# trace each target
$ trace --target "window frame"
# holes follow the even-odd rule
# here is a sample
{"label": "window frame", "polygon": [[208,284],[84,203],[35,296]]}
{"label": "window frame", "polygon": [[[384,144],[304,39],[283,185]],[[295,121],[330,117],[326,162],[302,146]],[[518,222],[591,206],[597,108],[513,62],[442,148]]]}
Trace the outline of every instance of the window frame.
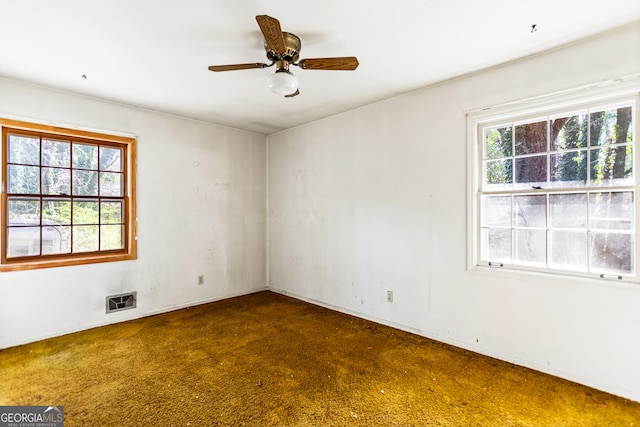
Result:
{"label": "window frame", "polygon": [[[627,81],[615,80],[570,90],[467,112],[467,131],[468,149],[467,162],[469,173],[468,179],[467,218],[468,225],[467,270],[473,272],[490,272],[498,274],[538,274],[569,277],[603,279],[634,283],[640,282],[640,187],[640,173],[636,172],[640,147],[637,141],[640,115],[640,83],[637,77]],[[631,232],[635,237],[632,258],[634,270],[633,274],[601,273],[552,268],[548,263],[543,267],[510,263],[492,262],[481,260],[482,204],[482,195],[545,195],[548,199],[550,194],[559,193],[584,192],[588,195],[591,191],[632,191],[634,195],[633,212],[634,227]],[[550,187],[538,190],[513,187],[502,191],[487,191],[483,189],[484,172],[483,160],[484,140],[483,129],[504,124],[530,123],[541,117],[552,120],[561,116],[565,117],[578,111],[595,111],[625,103],[633,106],[633,134],[632,167],[634,172],[633,181],[625,186],[593,186],[587,181],[583,187]],[[586,150],[594,148],[587,143]],[[545,259],[550,260],[548,251]],[[545,229],[550,230],[549,223]],[[511,159],[515,159],[514,152]],[[552,155],[547,151],[547,156]]]}
{"label": "window frame", "polygon": [[[2,163],[2,183],[0,203],[0,272],[25,270],[87,264],[130,260],[137,259],[136,207],[136,138],[132,136],[106,133],[97,131],[71,128],[4,118],[0,118],[0,128],[2,136],[2,149],[1,153]],[[84,144],[94,144],[121,148],[123,155],[122,163],[123,221],[123,248],[74,253],[35,255],[8,258],[7,248],[8,244],[8,162],[8,134],[34,135],[53,139],[62,138]],[[91,199],[93,196],[69,196],[70,198]],[[39,193],[33,197],[46,198],[47,194]],[[40,164],[40,170],[44,167]],[[95,199],[100,200],[97,195]]]}

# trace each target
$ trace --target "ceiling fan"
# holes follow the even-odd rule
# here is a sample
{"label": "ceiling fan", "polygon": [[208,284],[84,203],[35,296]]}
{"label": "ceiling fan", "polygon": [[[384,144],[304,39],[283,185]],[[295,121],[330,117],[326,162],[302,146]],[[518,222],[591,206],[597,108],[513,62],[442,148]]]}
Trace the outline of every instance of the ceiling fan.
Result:
{"label": "ceiling fan", "polygon": [[355,70],[359,64],[355,56],[343,57],[299,59],[301,47],[301,39],[293,33],[282,32],[280,22],[275,18],[265,15],[257,15],[256,20],[265,39],[264,44],[267,58],[272,62],[270,64],[262,63],[253,63],[209,66],[208,70],[216,72],[251,69],[256,68],[265,68],[276,65],[276,72],[268,77],[268,85],[272,91],[288,98],[296,96],[300,93],[298,89],[298,79],[288,70],[291,65],[304,69],[315,70]]}

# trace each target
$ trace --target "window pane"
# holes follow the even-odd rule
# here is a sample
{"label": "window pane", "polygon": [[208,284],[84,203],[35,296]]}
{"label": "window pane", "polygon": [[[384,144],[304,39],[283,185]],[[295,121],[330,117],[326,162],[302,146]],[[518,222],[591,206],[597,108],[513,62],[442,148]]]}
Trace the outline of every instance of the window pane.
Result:
{"label": "window pane", "polygon": [[634,217],[634,204],[633,193],[629,191],[623,192],[601,192],[591,193],[589,199],[589,205],[590,229],[609,230],[632,230],[635,228],[633,219]]}
{"label": "window pane", "polygon": [[31,137],[27,136],[9,135],[9,163],[16,163],[26,165],[40,165],[40,143],[39,138]]}
{"label": "window pane", "polygon": [[493,227],[511,227],[511,196],[492,196],[486,197],[486,196],[482,198],[483,206],[483,213],[482,218],[483,222],[482,226]]}
{"label": "window pane", "polygon": [[110,147],[100,146],[100,170],[104,171],[123,172],[122,163],[122,149]]}
{"label": "window pane", "polygon": [[489,261],[493,261],[509,263],[511,262],[511,229],[486,229],[482,229],[481,237],[482,253],[482,259]]}
{"label": "window pane", "polygon": [[564,187],[585,186],[587,178],[587,153],[585,149],[580,151],[576,151],[558,154],[551,154],[550,159],[550,177],[553,187]]}
{"label": "window pane", "polygon": [[71,252],[71,226],[63,226],[57,225],[55,226],[47,226],[43,227],[42,246],[42,254],[63,254]]}
{"label": "window pane", "polygon": [[73,226],[73,236],[72,241],[74,253],[81,252],[97,251],[99,247],[98,243],[99,241],[99,230],[98,225],[85,225],[81,226]]}
{"label": "window pane", "polygon": [[80,225],[99,224],[99,212],[98,208],[99,204],[97,201],[73,201],[73,208],[72,217],[74,225]]}
{"label": "window pane", "polygon": [[42,170],[42,194],[57,195],[69,195],[71,186],[70,179],[71,172],[70,169],[53,168],[43,167]]}
{"label": "window pane", "polygon": [[546,230],[514,230],[514,264],[523,264],[540,266],[544,266],[546,263]]}
{"label": "window pane", "polygon": [[72,151],[73,157],[73,163],[72,161],[73,168],[89,169],[94,170],[98,170],[98,147],[94,145],[90,145],[77,143],[74,143]]}
{"label": "window pane", "polygon": [[9,197],[7,203],[8,217],[9,225],[40,225],[40,198],[19,198]]}
{"label": "window pane", "polygon": [[547,151],[547,121],[542,121],[538,122],[525,124],[515,126],[515,155],[520,155],[545,152]]}
{"label": "window pane", "polygon": [[623,146],[607,147],[591,150],[591,165],[590,169],[592,185],[629,185],[633,184],[632,173],[632,145],[621,145]]}
{"label": "window pane", "polygon": [[67,141],[61,141],[46,139],[42,139],[42,166],[50,166],[68,168],[70,167],[70,143]]}
{"label": "window pane", "polygon": [[91,171],[77,170],[73,170],[73,195],[86,196],[98,196],[98,172]]}
{"label": "window pane", "polygon": [[[4,167],[3,202],[0,211],[0,217],[4,226],[2,247],[4,259],[8,258],[9,269],[17,270],[99,262],[124,258],[135,258],[135,239],[127,239],[133,226],[126,209],[131,203],[131,210],[135,209],[135,194],[126,199],[128,178],[135,164],[135,139],[115,137],[105,134],[94,133],[88,139],[85,132],[37,125],[25,126],[18,129],[6,128],[4,135]],[[99,253],[104,250],[108,251],[104,256]]]}
{"label": "window pane", "polygon": [[502,128],[497,128],[485,129],[485,133],[484,137],[485,143],[485,158],[497,158],[510,157],[512,154],[512,127],[504,127]]}
{"label": "window pane", "polygon": [[43,224],[60,225],[71,225],[71,203],[69,199],[48,199],[44,198],[42,206],[42,218]]}
{"label": "window pane", "polygon": [[40,168],[36,166],[28,166],[8,165],[8,192],[14,194],[39,194],[40,188]]}
{"label": "window pane", "polygon": [[107,197],[122,196],[122,173],[100,172],[100,196]]}
{"label": "window pane", "polygon": [[550,149],[553,151],[558,151],[582,147],[586,147],[587,143],[587,114],[581,114],[568,117],[557,118],[551,121],[551,145]]}
{"label": "window pane", "polygon": [[620,106],[592,108],[549,116],[550,111],[533,113],[539,116],[523,117],[519,123],[482,128],[482,156],[481,160],[482,185],[479,191],[479,217],[480,259],[532,267],[590,273],[635,274],[635,254],[636,212],[633,133],[637,113],[630,101]]}
{"label": "window pane", "polygon": [[587,232],[557,231],[549,231],[551,252],[550,257],[550,265],[556,268],[579,271],[587,271]]}
{"label": "window pane", "polygon": [[587,225],[587,215],[588,209],[586,193],[578,193],[574,194],[552,194],[549,196],[550,210],[550,227],[555,228],[582,229],[586,229]]}
{"label": "window pane", "polygon": [[590,256],[591,270],[596,272],[609,273],[633,273],[634,269],[633,262],[633,257],[634,237],[628,234],[602,233],[592,233],[590,241]]}
{"label": "window pane", "polygon": [[100,206],[100,220],[101,224],[122,224],[123,220],[123,214],[122,216],[123,206],[123,202],[117,201],[111,201],[107,202],[102,202]]}
{"label": "window pane", "polygon": [[516,227],[533,228],[542,228],[546,227],[546,195],[524,195],[514,197],[513,218],[515,228]]}
{"label": "window pane", "polygon": [[545,154],[540,156],[533,156],[516,159],[515,170],[515,179],[516,187],[521,188],[546,187],[547,181],[547,157]]}
{"label": "window pane", "polygon": [[512,174],[512,160],[510,159],[503,160],[489,161],[485,162],[485,174],[486,180],[485,189],[490,190],[503,189],[510,186],[513,181]]}
{"label": "window pane", "polygon": [[591,113],[590,118],[590,146],[601,146],[606,144],[632,142],[632,108],[630,106],[620,108],[601,111]]}
{"label": "window pane", "polygon": [[36,227],[8,227],[7,252],[7,257],[36,256],[40,256],[40,226]]}
{"label": "window pane", "polygon": [[100,228],[101,235],[100,238],[100,250],[109,250],[122,249],[124,248],[123,241],[123,225],[101,225]]}

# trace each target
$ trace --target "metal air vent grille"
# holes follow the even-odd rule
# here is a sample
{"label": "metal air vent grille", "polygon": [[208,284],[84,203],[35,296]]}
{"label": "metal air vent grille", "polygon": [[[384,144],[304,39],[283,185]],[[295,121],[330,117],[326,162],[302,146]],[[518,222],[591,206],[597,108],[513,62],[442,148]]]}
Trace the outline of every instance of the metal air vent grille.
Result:
{"label": "metal air vent grille", "polygon": [[137,297],[137,292],[133,291],[135,292],[125,293],[116,295],[106,296],[106,314],[110,313],[123,310],[132,309],[136,307]]}

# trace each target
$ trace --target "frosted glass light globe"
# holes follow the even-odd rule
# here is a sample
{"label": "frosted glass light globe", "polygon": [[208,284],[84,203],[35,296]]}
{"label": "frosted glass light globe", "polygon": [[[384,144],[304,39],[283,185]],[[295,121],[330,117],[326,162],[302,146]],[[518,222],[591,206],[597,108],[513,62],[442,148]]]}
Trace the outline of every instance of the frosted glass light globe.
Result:
{"label": "frosted glass light globe", "polygon": [[273,74],[268,77],[268,85],[271,91],[277,94],[282,96],[292,94],[298,89],[298,80],[291,72],[284,70],[278,70]]}

